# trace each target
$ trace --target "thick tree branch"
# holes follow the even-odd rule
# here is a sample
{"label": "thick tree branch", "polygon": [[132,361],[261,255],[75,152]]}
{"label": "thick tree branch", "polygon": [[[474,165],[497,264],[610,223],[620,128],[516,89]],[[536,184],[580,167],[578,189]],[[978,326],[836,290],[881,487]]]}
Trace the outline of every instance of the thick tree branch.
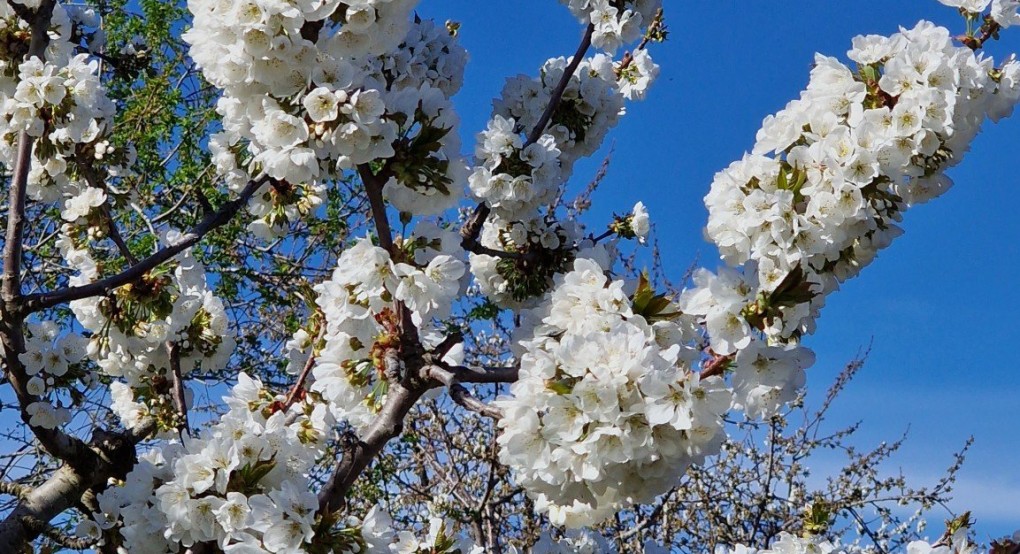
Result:
{"label": "thick tree branch", "polygon": [[391,383],[385,403],[371,426],[350,450],[344,453],[329,481],[319,494],[319,513],[333,513],[346,505],[346,497],[356,480],[391,439],[395,438],[402,433],[404,418],[424,392],[424,387],[412,389],[406,388],[398,383]]}
{"label": "thick tree branch", "polygon": [[[27,384],[29,378],[19,357],[25,351],[24,316],[19,309],[22,300],[21,279],[21,268],[26,220],[27,182],[32,163],[33,137],[23,130],[19,135],[17,153],[10,188],[10,200],[3,256],[4,264],[2,282],[0,289],[0,350],[3,354],[8,379],[18,399],[22,420],[29,425],[43,447],[52,455],[65,460],[77,458],[84,446],[83,442],[56,429],[49,429],[30,425],[31,417],[27,410],[30,405],[39,401],[38,397],[28,392]],[[22,5],[9,2],[16,13],[30,24],[31,36],[27,58],[38,58],[42,60],[49,41],[48,28],[56,0],[46,0],[33,12]]]}
{"label": "thick tree branch", "polygon": [[250,181],[237,198],[224,204],[216,211],[207,215],[193,228],[175,243],[162,249],[118,274],[85,285],[72,287],[31,295],[24,298],[22,313],[27,314],[56,306],[68,302],[84,298],[105,294],[114,289],[137,280],[153,269],[196,244],[208,233],[226,224],[245,206],[249,198],[264,185],[273,181],[267,175]]}
{"label": "thick tree branch", "polygon": [[155,429],[152,421],[132,432],[122,433],[113,433],[97,430],[92,439],[73,465],[65,463],[43,483],[29,491],[0,523],[0,552],[19,552],[47,528],[38,522],[47,523],[62,512],[77,505],[87,491],[99,492],[105,488],[110,477],[123,479],[137,461],[135,446]]}

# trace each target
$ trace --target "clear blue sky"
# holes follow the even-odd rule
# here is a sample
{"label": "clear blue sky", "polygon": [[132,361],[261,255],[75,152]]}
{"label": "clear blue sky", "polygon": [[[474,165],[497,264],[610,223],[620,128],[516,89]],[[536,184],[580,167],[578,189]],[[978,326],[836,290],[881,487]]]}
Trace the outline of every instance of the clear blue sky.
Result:
{"label": "clear blue sky", "polygon": [[[864,370],[836,404],[830,419],[834,427],[862,419],[861,446],[897,438],[910,425],[910,440],[894,466],[921,483],[930,483],[951,461],[951,455],[972,434],[977,440],[963,471],[954,508],[974,510],[979,538],[1001,535],[1020,527],[1020,379],[1012,353],[1020,335],[1015,324],[1020,305],[1013,283],[1017,280],[1020,226],[1015,216],[1020,121],[1018,117],[985,127],[964,163],[950,172],[958,185],[938,200],[907,213],[904,234],[861,275],[832,296],[820,319],[818,333],[806,341],[819,357],[807,380],[816,399],[848,360],[871,342],[871,355]],[[628,115],[610,137],[616,148],[608,180],[597,196],[590,223],[597,225],[641,199],[648,205],[673,276],[678,278],[696,256],[708,267],[717,266],[715,249],[701,238],[707,214],[701,200],[717,172],[750,148],[763,117],[778,110],[804,88],[815,51],[844,58],[853,35],[888,34],[926,18],[962,33],[963,21],[955,11],[932,0],[785,1],[781,2],[690,0],[666,3],[671,40],[651,51],[663,70],[647,101],[630,105]],[[534,73],[545,58],[573,53],[581,30],[565,8],[552,1],[511,1],[446,0],[421,3],[422,16],[461,21],[461,38],[471,55],[465,87],[457,98],[466,149],[489,115],[491,101],[509,75]],[[998,59],[1020,48],[1020,29],[1012,29],[988,49]],[[602,155],[596,155],[592,163],[578,165],[576,184],[586,182]],[[816,469],[822,474],[837,467],[822,459]],[[935,520],[929,529],[937,536],[942,522]]]}

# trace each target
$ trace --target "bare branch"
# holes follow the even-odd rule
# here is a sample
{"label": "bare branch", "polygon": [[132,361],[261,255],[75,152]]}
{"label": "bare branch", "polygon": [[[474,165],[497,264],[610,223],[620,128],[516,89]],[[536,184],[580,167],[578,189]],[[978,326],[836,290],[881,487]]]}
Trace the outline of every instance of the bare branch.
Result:
{"label": "bare branch", "polygon": [[450,396],[457,404],[469,410],[497,420],[503,417],[502,411],[481,401],[475,397],[459,382],[455,373],[439,366],[433,365],[426,368],[424,372],[425,376],[447,387]]}
{"label": "bare branch", "polygon": [[496,367],[476,368],[461,366],[451,366],[443,368],[455,376],[456,381],[463,383],[512,383],[517,381],[519,377],[519,367]]}
{"label": "bare branch", "polygon": [[224,204],[216,212],[207,215],[191,230],[180,238],[175,244],[166,247],[120,273],[85,285],[72,287],[31,295],[24,298],[22,313],[27,314],[49,308],[75,300],[105,294],[114,289],[137,280],[153,269],[196,244],[208,233],[228,223],[247,202],[250,197],[265,184],[274,181],[266,175],[249,183],[237,198]]}

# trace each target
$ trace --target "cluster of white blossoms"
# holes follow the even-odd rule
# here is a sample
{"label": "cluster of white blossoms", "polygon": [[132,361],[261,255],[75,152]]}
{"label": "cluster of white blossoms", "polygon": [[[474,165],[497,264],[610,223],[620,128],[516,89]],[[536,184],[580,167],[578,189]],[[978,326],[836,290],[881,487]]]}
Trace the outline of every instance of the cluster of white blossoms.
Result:
{"label": "cluster of white blossoms", "polygon": [[456,234],[424,222],[417,226],[416,235],[400,241],[401,261],[394,261],[386,250],[373,245],[369,239],[361,239],[342,253],[331,279],[316,286],[316,302],[325,319],[324,347],[317,355],[312,373],[315,379],[312,390],[321,394],[338,419],[345,420],[360,431],[369,425],[384,402],[389,385],[398,375],[400,342],[399,327],[401,315],[394,307],[394,301],[400,301],[411,313],[411,318],[425,339],[436,333],[431,320],[448,316],[453,302],[462,288],[465,263],[449,253],[458,248]]}
{"label": "cluster of white blossoms", "polygon": [[39,323],[30,323],[27,327],[25,351],[18,357],[24,368],[25,373],[29,378],[25,386],[27,392],[34,397],[44,398],[26,405],[26,412],[30,415],[29,425],[50,429],[56,428],[70,421],[71,413],[66,407],[61,406],[48,398],[51,393],[80,378],[90,385],[88,375],[80,372],[71,370],[84,359],[86,351],[86,339],[77,333],[63,332],[50,320]]}
{"label": "cluster of white blossoms", "polygon": [[814,331],[815,321],[826,296],[872,261],[876,254],[902,232],[897,225],[908,206],[930,200],[953,184],[943,171],[960,162],[985,118],[996,120],[1011,113],[1020,96],[1020,64],[1013,57],[997,69],[991,59],[976,55],[971,49],[955,46],[947,29],[925,22],[891,36],[857,36],[847,56],[856,63],[855,71],[834,58],[818,55],[806,90],[780,112],[765,119],[752,152],[717,175],[705,202],[710,212],[706,235],[717,245],[725,263],[743,270],[721,268],[716,275],[703,269],[695,274],[694,287],[684,293],[679,302],[684,313],[698,316],[707,333],[713,354],[731,357],[737,404],[753,415],[766,415],[793,398],[804,381],[803,369],[812,363],[811,353],[796,345],[782,346]]}
{"label": "cluster of white blossoms", "polygon": [[[624,112],[624,98],[619,85],[615,65],[612,58],[602,53],[583,60],[568,81],[560,102],[543,132],[553,138],[564,177],[568,176],[576,160],[594,153],[601,145],[609,130],[617,123]],[[540,69],[540,78],[521,75],[508,79],[499,98],[494,103],[494,115],[513,120],[520,132],[530,133],[538,123],[571,60],[563,57],[549,59]],[[507,156],[504,152],[489,150],[483,146],[481,154],[475,152],[480,161],[492,165],[500,159],[492,160],[493,156]],[[506,162],[508,169],[514,164],[512,159]],[[518,157],[523,159],[525,153],[519,152]]]}
{"label": "cluster of white blossoms", "polygon": [[526,220],[539,218],[538,208],[553,199],[577,160],[596,151],[611,127],[615,125],[624,111],[624,98],[640,99],[658,71],[645,50],[640,50],[625,69],[603,53],[583,60],[568,81],[561,101],[536,141],[528,141],[528,135],[539,123],[552,95],[569,64],[569,60],[561,57],[548,60],[541,69],[539,79],[521,75],[508,80],[500,96],[494,103],[494,113],[485,131],[478,134],[475,151],[477,163],[469,179],[470,191],[506,220]]}
{"label": "cluster of white blossoms", "polygon": [[[115,289],[110,295],[71,301],[70,307],[77,320],[91,335],[88,345],[88,354],[106,375],[123,378],[127,384],[112,384],[114,402],[112,407],[128,428],[135,428],[148,415],[164,417],[172,412],[169,394],[169,377],[171,369],[171,350],[183,376],[199,368],[214,370],[224,367],[235,345],[223,303],[209,288],[204,269],[191,255],[189,250],[176,257],[173,267],[164,266],[148,272],[138,282]],[[85,285],[100,278],[96,264],[87,247],[74,238],[65,236],[57,241],[63,257],[78,273],[69,279],[72,286]],[[179,234],[167,234],[169,244],[179,239]]]}
{"label": "cluster of white blossoms", "polygon": [[[953,184],[943,171],[961,160],[986,116],[995,120],[1009,114],[1020,97],[1020,64],[1013,58],[997,69],[992,60],[955,45],[947,29],[925,22],[889,37],[871,36],[857,37],[848,55],[858,65],[855,71],[834,58],[818,55],[806,91],[782,111],[765,119],[753,152],[717,175],[706,201],[710,213],[707,231],[728,264],[735,266],[754,260],[759,284],[753,296],[764,295],[764,304],[796,268],[798,283],[812,283],[811,295],[824,295],[838,288],[838,283],[855,275],[901,232],[896,224],[907,207],[936,197]],[[782,321],[763,330],[782,340],[812,330],[815,309],[804,309],[799,302],[759,307]]]}
{"label": "cluster of white blossoms", "polygon": [[479,242],[484,247],[510,255],[493,255],[481,253],[470,253],[469,258],[471,271],[481,292],[499,306],[517,309],[536,306],[552,282],[553,276],[568,269],[575,254],[575,244],[582,239],[582,227],[575,221],[557,222],[551,218],[520,221],[506,220],[496,213],[489,217],[482,230]]}
{"label": "cluster of white blossoms", "polygon": [[518,343],[523,352],[519,380],[510,387],[511,396],[494,401],[506,414],[500,421],[500,461],[512,469],[516,479],[535,500],[538,511],[547,512],[554,523],[574,527],[596,523],[625,506],[649,501],[673,487],[686,468],[717,451],[723,437],[721,416],[729,410],[732,398],[719,377],[703,379],[691,371],[699,351],[686,345],[698,337],[691,319],[677,314],[675,305],[660,297],[653,298],[646,283],[629,298],[622,281],[610,281],[602,267],[591,259],[577,258],[571,271],[557,278],[557,284],[542,306],[529,314],[520,334],[531,337]]}
{"label": "cluster of white blossoms", "polygon": [[8,51],[0,62],[0,161],[7,167],[14,166],[19,133],[24,132],[35,139],[27,190],[28,196],[36,201],[63,204],[62,215],[65,221],[74,223],[105,202],[105,191],[71,178],[71,174],[80,174],[85,170],[100,174],[125,172],[124,166],[134,159],[130,148],[115,152],[108,141],[115,109],[100,82],[98,63],[87,53],[77,53],[73,28],[82,33],[98,25],[98,18],[92,10],[58,4],[54,7],[48,45],[41,58],[35,56],[21,62],[28,50],[31,33],[27,29],[27,23],[19,19],[8,4],[0,5],[0,41]]}
{"label": "cluster of white blossoms", "polygon": [[1003,28],[1007,28],[1015,25],[1020,24],[1020,0],[939,0],[939,2],[945,5],[962,9],[974,14],[979,14],[990,7],[989,15],[994,22]]}
{"label": "cluster of white blossoms", "polygon": [[250,229],[264,237],[284,235],[289,224],[314,212],[326,197],[323,181],[340,177],[344,171],[378,160],[390,160],[380,177],[386,197],[401,212],[435,215],[455,204],[468,174],[455,128],[459,122],[449,99],[461,86],[466,54],[447,33],[430,21],[410,24],[408,15],[415,2],[407,0],[376,0],[345,4],[336,0],[306,0],[282,6],[268,1],[225,2],[190,1],[196,24],[184,36],[205,76],[225,93],[217,106],[224,128],[209,142],[218,171],[235,191],[243,187],[252,175],[263,173],[277,180],[252,197],[249,208],[257,218]]}
{"label": "cluster of white blossoms", "polygon": [[301,545],[312,538],[318,499],[305,483],[317,457],[321,455],[334,421],[323,404],[299,404],[284,412],[273,395],[258,381],[240,373],[237,384],[225,400],[230,410],[200,438],[164,450],[139,464],[120,486],[110,488],[98,497],[101,512],[95,515],[100,527],[107,529],[117,526],[126,552],[177,552],[179,546],[189,547],[201,542],[214,541],[226,552],[298,552]]}
{"label": "cluster of white blossoms", "polygon": [[456,535],[450,521],[438,516],[432,516],[429,520],[428,534],[424,537],[420,538],[410,531],[402,531],[396,534],[396,541],[390,547],[392,552],[398,554],[483,554],[484,548],[474,545],[469,538]]}
{"label": "cluster of white blossoms", "polygon": [[582,23],[591,23],[594,27],[592,42],[594,46],[611,54],[624,45],[633,42],[641,37],[644,29],[652,20],[657,10],[662,7],[662,0],[561,0]]}
{"label": "cluster of white blossoms", "polygon": [[[535,141],[529,140],[570,63],[566,58],[549,59],[541,69],[539,79],[521,75],[507,80],[486,130],[476,135],[475,164],[468,181],[471,193],[493,210],[480,235],[480,244],[494,253],[476,252],[470,256],[471,270],[483,293],[500,306],[515,308],[534,306],[551,285],[553,275],[567,269],[582,244],[583,229],[574,222],[559,222],[545,210],[557,197],[577,160],[596,151],[611,127],[623,116],[625,99],[643,99],[646,90],[658,74],[658,68],[644,49],[639,49],[626,63],[601,54],[580,61],[576,70],[567,81],[561,100]],[[648,230],[640,226],[648,220],[637,213],[642,240]],[[628,229],[628,238],[638,237]]]}
{"label": "cluster of white blossoms", "polygon": [[[721,546],[716,549],[716,554],[864,554],[873,551],[872,547],[853,545],[842,545],[837,541],[833,542],[820,535],[799,537],[783,531],[767,549],[756,549],[741,545],[730,547]],[[920,540],[910,542],[905,549],[905,554],[977,554],[980,550],[968,537],[969,529],[964,525],[946,540],[935,544]]]}

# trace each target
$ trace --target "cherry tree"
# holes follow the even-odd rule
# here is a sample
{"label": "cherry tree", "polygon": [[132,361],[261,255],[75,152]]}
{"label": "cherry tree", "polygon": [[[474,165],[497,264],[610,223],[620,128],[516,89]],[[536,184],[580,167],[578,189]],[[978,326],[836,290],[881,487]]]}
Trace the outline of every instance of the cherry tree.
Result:
{"label": "cherry tree", "polygon": [[[707,234],[723,255],[719,269],[696,269],[682,293],[663,278],[681,274],[662,261],[656,274],[635,271],[629,253],[650,241],[650,212],[641,202],[594,228],[583,221],[591,188],[573,203],[564,196],[576,162],[597,152],[630,103],[645,99],[659,72],[652,50],[668,34],[661,0],[561,0],[583,29],[577,51],[507,80],[474,144],[462,145],[452,97],[461,87],[468,54],[457,42],[458,25],[419,18],[412,0],[189,0],[187,30],[180,27],[181,6],[142,1],[148,20],[134,19],[123,1],[86,7],[45,0],[0,3],[0,160],[8,177],[0,333],[5,381],[21,420],[28,472],[1,485],[15,501],[0,523],[0,548],[14,553],[39,544],[114,552],[610,552],[614,547],[590,528],[673,492],[687,471],[721,452],[728,413],[769,421],[798,401],[814,356],[807,346],[825,300],[900,234],[903,212],[952,186],[946,170],[960,162],[984,121],[1009,116],[1020,98],[1020,60],[987,58],[981,46],[1020,21],[1017,0],[941,1],[959,8],[967,28],[961,36],[924,20],[891,36],[857,36],[845,60],[818,54],[801,97],[764,121],[752,151],[717,174],[707,197]],[[486,484],[479,507],[460,521],[444,518],[440,492],[427,514],[400,503],[403,486],[428,490],[446,464],[468,464]],[[864,551],[809,533],[779,535],[766,552]],[[401,448],[420,453],[429,425],[451,454],[394,469],[387,461]],[[908,552],[969,552],[964,517],[937,543],[911,542]],[[516,498],[525,505],[509,526],[541,525],[536,543],[503,533],[500,516]],[[200,398],[197,384],[208,384],[224,398]],[[648,540],[644,552],[668,551],[671,545]],[[725,552],[752,551],[732,543]]]}

